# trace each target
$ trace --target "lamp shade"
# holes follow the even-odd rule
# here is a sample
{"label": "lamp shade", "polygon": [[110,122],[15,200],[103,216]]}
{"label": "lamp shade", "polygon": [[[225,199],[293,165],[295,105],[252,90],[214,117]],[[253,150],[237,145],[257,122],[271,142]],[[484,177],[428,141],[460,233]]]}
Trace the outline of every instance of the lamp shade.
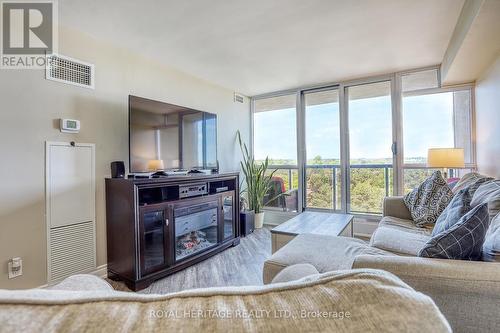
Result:
{"label": "lamp shade", "polygon": [[465,168],[464,159],[464,150],[461,148],[432,148],[428,150],[428,158],[427,163],[429,167],[444,168]]}
{"label": "lamp shade", "polygon": [[148,169],[152,171],[163,170],[164,168],[164,164],[163,160],[149,160],[148,163]]}

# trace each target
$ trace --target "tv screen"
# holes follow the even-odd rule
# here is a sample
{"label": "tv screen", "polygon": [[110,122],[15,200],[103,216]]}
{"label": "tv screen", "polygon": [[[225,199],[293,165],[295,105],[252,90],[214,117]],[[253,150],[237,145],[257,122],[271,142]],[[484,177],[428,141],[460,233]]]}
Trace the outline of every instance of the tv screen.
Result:
{"label": "tv screen", "polygon": [[200,111],[184,107],[129,95],[129,150],[130,156],[129,167],[131,172],[136,173],[162,170],[193,169],[209,169],[217,166],[217,119],[215,114]]}

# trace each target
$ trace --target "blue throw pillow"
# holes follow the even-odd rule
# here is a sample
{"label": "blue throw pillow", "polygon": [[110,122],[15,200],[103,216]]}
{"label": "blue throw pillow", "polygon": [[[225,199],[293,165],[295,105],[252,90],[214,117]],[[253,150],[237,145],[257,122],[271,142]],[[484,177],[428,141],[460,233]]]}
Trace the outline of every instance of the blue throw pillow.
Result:
{"label": "blue throw pillow", "polygon": [[484,240],[490,222],[489,217],[487,204],[486,203],[473,208],[456,223],[448,229],[432,237],[419,252],[418,256],[422,257],[448,259],[479,260],[481,257]]}
{"label": "blue throw pillow", "polygon": [[460,218],[466,214],[471,208],[470,205],[472,198],[469,192],[468,188],[461,190],[456,194],[448,205],[438,218],[432,232],[432,237],[443,231],[448,229],[460,220]]}

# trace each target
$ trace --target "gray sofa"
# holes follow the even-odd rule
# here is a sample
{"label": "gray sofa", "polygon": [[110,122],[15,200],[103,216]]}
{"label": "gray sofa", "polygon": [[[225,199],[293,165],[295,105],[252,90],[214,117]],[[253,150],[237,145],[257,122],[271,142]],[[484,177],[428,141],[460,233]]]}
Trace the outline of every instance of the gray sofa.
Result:
{"label": "gray sofa", "polygon": [[103,280],[94,276],[84,275],[72,276],[49,290],[43,289],[15,290],[0,290],[0,332],[201,332],[391,332],[451,332],[450,326],[431,298],[412,289],[398,278],[388,272],[368,269],[330,272],[318,275],[311,266],[308,276],[299,280],[263,286],[226,287],[188,290],[166,295],[150,295],[115,291]]}
{"label": "gray sofa", "polygon": [[[417,228],[412,221],[410,213],[404,204],[402,197],[389,197],[384,200],[383,217],[368,243],[358,239],[308,234],[299,235],[265,262],[263,275],[264,283],[270,283],[286,267],[289,275],[293,276],[293,266],[297,264],[309,264],[315,267],[320,273],[334,270],[356,268],[371,268],[384,270],[393,273],[415,289],[429,295],[436,303],[450,323],[454,331],[461,332],[479,331],[483,332],[498,331],[500,324],[500,262],[470,261],[422,258],[417,256],[418,252],[431,236],[432,228]],[[495,232],[499,235],[494,240],[500,241],[500,214],[498,210],[500,196],[494,198],[490,195],[485,197],[491,207],[493,218],[488,232]],[[496,243],[494,251],[499,250],[500,244]],[[499,181],[494,182],[500,187]],[[472,202],[478,205],[478,200]]]}

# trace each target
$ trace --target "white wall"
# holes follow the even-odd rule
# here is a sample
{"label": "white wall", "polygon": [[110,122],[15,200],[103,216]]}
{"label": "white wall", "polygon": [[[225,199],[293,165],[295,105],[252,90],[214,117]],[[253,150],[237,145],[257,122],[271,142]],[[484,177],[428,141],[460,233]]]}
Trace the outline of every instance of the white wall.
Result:
{"label": "white wall", "polygon": [[[131,53],[90,38],[77,32],[61,28],[59,40],[61,54],[96,64],[96,90],[90,90],[46,80],[42,71],[26,70],[0,70],[0,173],[2,177],[0,189],[0,288],[24,288],[46,284],[46,241],[44,179],[44,144],[46,140],[96,143],[96,158],[97,200],[96,204],[97,224],[97,265],[106,264],[104,178],[110,174],[109,165],[112,160],[128,160],[127,102],[129,94],[167,102],[218,114],[218,143],[221,171],[237,170],[240,157],[235,141],[235,131],[240,128],[245,140],[249,141],[249,103],[233,103],[233,91],[220,87]],[[75,118],[81,120],[81,132],[77,135],[59,133],[57,123],[58,118]],[[7,276],[7,262],[10,257],[22,256],[24,267],[22,277],[9,280]]]}
{"label": "white wall", "polygon": [[500,54],[487,71],[476,82],[475,106],[476,110],[476,116],[477,160],[479,172],[498,178],[500,178]]}

